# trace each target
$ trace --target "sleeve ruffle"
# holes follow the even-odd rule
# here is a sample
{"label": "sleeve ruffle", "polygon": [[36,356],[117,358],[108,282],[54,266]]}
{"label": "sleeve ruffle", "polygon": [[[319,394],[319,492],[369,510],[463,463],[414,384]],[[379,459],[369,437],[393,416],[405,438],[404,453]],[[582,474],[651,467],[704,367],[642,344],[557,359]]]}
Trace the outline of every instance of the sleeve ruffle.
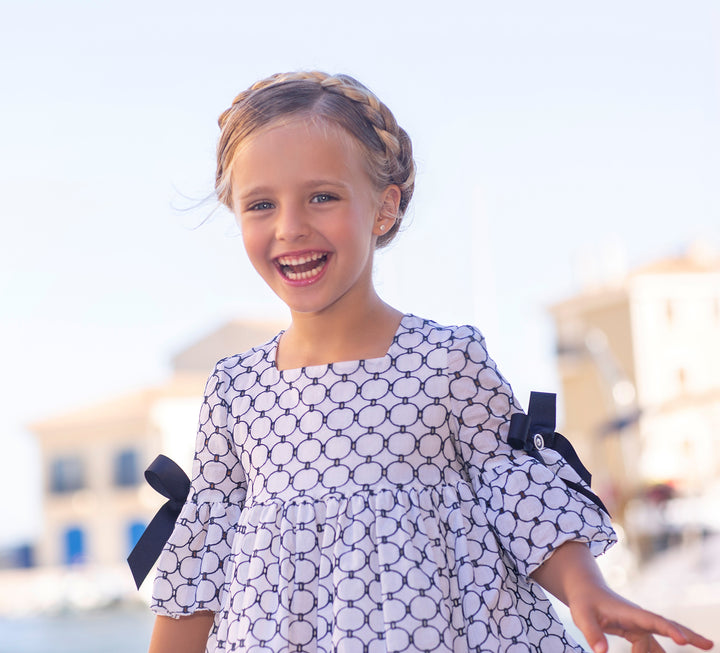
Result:
{"label": "sleeve ruffle", "polygon": [[198,503],[189,502],[184,505],[174,529],[158,561],[157,572],[153,586],[151,609],[154,613],[177,618],[200,610],[219,611],[224,602],[226,574],[236,527],[241,509],[240,505],[222,502]]}
{"label": "sleeve ruffle", "polygon": [[157,614],[178,617],[202,610],[217,612],[222,610],[226,593],[225,581],[234,537],[247,490],[244,471],[238,458],[229,424],[226,395],[232,380],[224,365],[224,361],[220,361],[208,381],[200,414],[192,476],[191,490],[158,561],[151,608]]}
{"label": "sleeve ruffle", "polygon": [[511,557],[519,573],[527,577],[549,557],[559,546],[568,541],[586,542],[594,556],[600,556],[616,541],[616,535],[607,515],[585,496],[572,490],[550,469],[527,455],[521,454],[516,456],[510,455],[504,463],[496,460],[494,465],[487,467],[482,477],[476,475],[472,484],[478,498],[486,508],[486,519],[502,547]]}
{"label": "sleeve ruffle", "polygon": [[487,353],[483,336],[474,327],[459,327],[448,357],[448,371],[453,420],[457,435],[457,445],[471,484],[480,504],[486,512],[486,519],[501,545],[521,575],[528,576],[567,540],[587,542],[593,555],[600,555],[617,540],[608,516],[589,499],[564,483],[563,477],[574,482],[581,482],[570,466],[556,452],[542,451],[546,465],[511,447],[507,441],[510,418],[513,414],[521,411],[510,386]]}

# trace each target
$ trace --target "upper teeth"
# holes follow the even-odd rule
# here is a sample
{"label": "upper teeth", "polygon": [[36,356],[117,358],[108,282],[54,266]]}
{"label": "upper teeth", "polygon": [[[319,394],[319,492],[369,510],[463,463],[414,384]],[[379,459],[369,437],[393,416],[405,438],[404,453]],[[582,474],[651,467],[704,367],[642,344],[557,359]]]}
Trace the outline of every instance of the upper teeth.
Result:
{"label": "upper teeth", "polygon": [[280,264],[294,266],[300,265],[323,258],[326,254],[318,252],[300,256],[282,256],[277,259]]}

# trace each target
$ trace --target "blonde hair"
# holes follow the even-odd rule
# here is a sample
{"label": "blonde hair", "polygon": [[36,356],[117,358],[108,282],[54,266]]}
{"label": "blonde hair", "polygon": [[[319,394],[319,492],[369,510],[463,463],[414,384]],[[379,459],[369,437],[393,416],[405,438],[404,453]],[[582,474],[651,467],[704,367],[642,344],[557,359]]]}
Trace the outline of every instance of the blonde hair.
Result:
{"label": "blonde hair", "polygon": [[304,72],[280,73],[259,81],[237,96],[230,107],[220,115],[218,122],[221,130],[217,148],[216,191],[219,201],[232,210],[231,176],[234,159],[243,141],[259,130],[279,120],[303,115],[337,125],[354,137],[365,157],[370,178],[379,191],[393,184],[400,188],[401,194],[398,216],[390,230],[378,237],[377,248],[389,243],[397,232],[414,190],[415,166],[412,155],[412,146],[409,136],[397,123],[391,111],[368,88],[349,75],[331,75],[318,71]]}

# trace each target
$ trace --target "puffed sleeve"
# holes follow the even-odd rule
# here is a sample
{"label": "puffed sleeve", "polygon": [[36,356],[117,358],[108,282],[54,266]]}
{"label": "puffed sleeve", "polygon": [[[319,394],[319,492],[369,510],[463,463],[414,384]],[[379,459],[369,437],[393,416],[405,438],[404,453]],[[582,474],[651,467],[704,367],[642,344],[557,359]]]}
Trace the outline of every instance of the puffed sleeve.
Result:
{"label": "puffed sleeve", "polygon": [[153,587],[151,609],[157,614],[178,617],[200,610],[220,611],[224,600],[226,572],[236,526],[245,498],[247,485],[244,472],[240,464],[228,423],[228,408],[227,393],[232,380],[220,361],[208,381],[200,413],[190,492],[172,533],[159,558]]}
{"label": "puffed sleeve", "polygon": [[600,555],[617,539],[608,517],[591,500],[567,486],[562,477],[576,482],[580,480],[569,465],[553,451],[547,465],[509,446],[507,439],[511,415],[521,411],[510,386],[499,372],[493,360],[488,355],[482,335],[474,327],[459,327],[456,332],[448,356],[448,368],[452,426],[462,460],[477,498],[486,510],[486,517],[500,544],[513,561],[519,573],[527,578],[558,546],[567,541],[585,541],[594,555]]}

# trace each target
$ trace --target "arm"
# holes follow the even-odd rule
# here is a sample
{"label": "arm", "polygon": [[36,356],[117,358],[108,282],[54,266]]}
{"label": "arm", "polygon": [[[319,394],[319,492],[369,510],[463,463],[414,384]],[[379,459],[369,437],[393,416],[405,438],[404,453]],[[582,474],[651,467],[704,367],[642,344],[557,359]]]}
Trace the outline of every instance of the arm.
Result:
{"label": "arm", "polygon": [[652,635],[657,634],[671,638],[676,644],[683,645],[689,644],[705,650],[712,648],[712,642],[683,626],[639,607],[612,591],[607,585],[587,545],[580,542],[565,542],[539,567],[531,574],[531,578],[569,607],[574,621],[596,653],[607,653],[608,643],[603,633],[618,635],[633,643],[633,651],[663,651]]}
{"label": "arm", "polygon": [[[151,608],[159,617],[152,640],[160,642],[158,651],[174,651],[173,646],[166,647],[167,637],[179,637],[185,644],[183,628],[189,628],[187,645],[192,646],[194,632],[200,634],[200,624],[207,624],[202,635],[206,639],[213,613],[222,611],[227,591],[226,578],[235,530],[245,497],[247,486],[244,471],[237,454],[234,439],[228,424],[227,390],[233,378],[220,362],[209,379],[200,413],[190,493],[157,563],[157,572],[153,585]],[[204,612],[206,617],[199,616],[196,621],[190,616]],[[195,651],[183,646],[178,651]]]}
{"label": "arm", "polygon": [[593,555],[600,555],[617,539],[609,519],[594,503],[582,494],[569,489],[559,472],[566,472],[571,479],[581,480],[557,453],[549,451],[544,464],[508,443],[508,433],[512,415],[521,411],[511,388],[487,353],[484,340],[478,330],[462,327],[456,330],[448,355],[448,372],[451,409],[450,425],[457,438],[456,446],[475,494],[485,508],[485,515],[489,526],[520,576],[527,577],[547,558],[550,551],[556,550],[566,541],[587,541]]}
{"label": "arm", "polygon": [[202,611],[177,619],[160,615],[156,617],[149,649],[149,653],[204,653],[206,646],[210,629],[213,623],[214,613],[207,611]]}

